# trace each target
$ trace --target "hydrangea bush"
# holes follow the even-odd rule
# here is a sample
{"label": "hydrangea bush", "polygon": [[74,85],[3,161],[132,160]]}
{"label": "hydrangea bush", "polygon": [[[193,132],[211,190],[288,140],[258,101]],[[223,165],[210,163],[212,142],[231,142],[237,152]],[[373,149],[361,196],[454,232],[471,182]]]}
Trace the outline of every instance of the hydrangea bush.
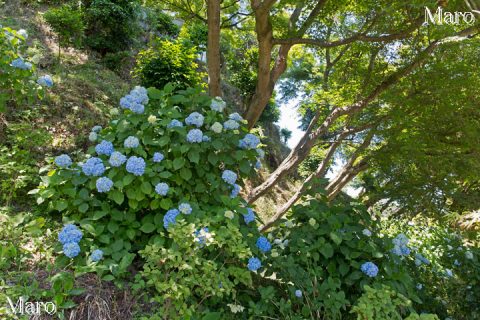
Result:
{"label": "hydrangea bush", "polygon": [[[407,268],[392,251],[394,244],[393,240],[379,234],[377,224],[372,220],[364,207],[355,203],[347,204],[340,202],[331,205],[320,195],[305,197],[301,203],[293,207],[291,216],[282,222],[279,227],[271,231],[268,237],[272,243],[271,253],[264,263],[269,265],[268,273],[275,273],[276,278],[281,280],[282,286],[276,286],[276,295],[289,297],[291,304],[291,310],[302,317],[310,318],[312,313],[317,318],[337,319],[349,312],[349,308],[361,295],[364,284],[383,283],[410,298],[418,301],[414,281],[407,272]],[[297,299],[297,290],[300,290],[305,301]],[[259,309],[257,315],[265,314],[265,310]],[[270,312],[273,316],[279,309],[275,308]]]}
{"label": "hydrangea bush", "polygon": [[414,305],[417,309],[437,314],[440,318],[465,319],[474,319],[480,317],[480,308],[478,304],[480,297],[480,250],[478,246],[479,241],[478,234],[463,233],[442,223],[426,219],[417,218],[413,221],[401,219],[394,221],[384,218],[381,223],[386,234],[397,235],[396,238],[407,239],[410,253],[401,257],[395,256],[396,259],[400,258],[402,263],[408,268],[410,274],[415,278],[417,292],[421,302]]}
{"label": "hydrangea bush", "polygon": [[[234,285],[251,283],[250,273],[260,270],[261,261],[270,248],[267,239],[259,238],[254,213],[238,195],[243,183],[242,179],[255,172],[255,164],[264,153],[259,149],[261,140],[247,132],[244,120],[236,113],[229,117],[222,111],[226,104],[218,99],[212,100],[197,88],[174,92],[171,86],[166,86],[164,90],[136,88],[121,100],[119,114],[106,128],[94,127],[94,142],[85,158],[73,160],[69,155],[58,155],[54,161],[55,168],[45,177],[39,189],[37,201],[44,204],[52,212],[61,213],[65,222],[76,223],[91,242],[91,248],[102,249],[102,262],[116,275],[125,272],[139,250],[145,260],[145,287],[154,286],[163,297],[156,302],[171,306],[168,312],[179,313],[194,312],[188,307],[193,300],[225,294],[234,294]],[[239,126],[235,129],[224,129],[217,126],[233,120]],[[166,294],[168,283],[176,283],[179,292]],[[218,281],[202,278],[207,271],[219,277]],[[153,266],[160,265],[161,274],[153,273]],[[164,279],[165,275],[170,276],[163,285],[154,279]],[[92,260],[96,260],[97,254],[92,253]]]}
{"label": "hydrangea bush", "polygon": [[13,102],[19,105],[25,102],[30,104],[37,98],[41,98],[43,95],[42,87],[49,87],[53,86],[53,80],[49,75],[37,76],[35,65],[31,62],[26,54],[28,33],[22,29],[17,31],[8,27],[2,27],[0,24],[0,68],[1,72],[0,81],[0,112],[5,112],[8,103]]}

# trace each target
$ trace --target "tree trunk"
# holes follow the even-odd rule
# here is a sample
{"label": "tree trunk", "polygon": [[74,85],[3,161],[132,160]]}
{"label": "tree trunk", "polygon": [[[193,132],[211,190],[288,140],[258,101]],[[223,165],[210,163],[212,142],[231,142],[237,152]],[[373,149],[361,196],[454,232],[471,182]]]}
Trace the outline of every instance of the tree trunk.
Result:
{"label": "tree trunk", "polygon": [[209,95],[213,97],[221,96],[220,75],[221,70],[220,61],[220,0],[208,0],[207,9],[208,38],[207,49],[207,59],[208,79]]}

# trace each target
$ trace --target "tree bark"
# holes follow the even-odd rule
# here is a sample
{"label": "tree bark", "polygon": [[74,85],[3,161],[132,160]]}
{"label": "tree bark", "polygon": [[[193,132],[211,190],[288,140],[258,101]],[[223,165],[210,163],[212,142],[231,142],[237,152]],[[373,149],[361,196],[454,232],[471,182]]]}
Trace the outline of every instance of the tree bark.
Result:
{"label": "tree bark", "polygon": [[221,96],[221,90],[220,81],[221,77],[220,72],[221,72],[220,59],[220,0],[207,0],[207,21],[208,29],[207,58],[208,80],[209,95],[213,97]]}

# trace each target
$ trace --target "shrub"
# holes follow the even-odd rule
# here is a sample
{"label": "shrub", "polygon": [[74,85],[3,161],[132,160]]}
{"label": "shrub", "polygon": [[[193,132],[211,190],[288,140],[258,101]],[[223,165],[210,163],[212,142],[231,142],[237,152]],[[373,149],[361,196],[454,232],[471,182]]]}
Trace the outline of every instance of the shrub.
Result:
{"label": "shrub", "polygon": [[195,22],[189,23],[184,24],[180,31],[179,37],[183,43],[187,46],[196,48],[196,50],[201,51],[205,51],[207,46],[208,33],[208,29],[206,24],[202,22]]}
{"label": "shrub", "polygon": [[[125,272],[139,249],[146,262],[144,268],[145,283],[139,280],[138,287],[155,288],[157,293],[156,301],[160,303],[163,311],[173,314],[191,314],[196,307],[210,304],[204,299],[235,294],[234,286],[241,284],[249,285],[251,281],[247,265],[250,258],[264,256],[255,246],[258,234],[254,214],[238,196],[242,178],[252,173],[257,160],[259,139],[247,132],[245,123],[238,114],[230,114],[228,121],[223,114],[224,102],[218,99],[212,100],[198,89],[189,89],[172,93],[173,85],[167,85],[164,91],[149,88],[148,97],[145,89],[138,87],[119,101],[124,111],[105,128],[95,127],[91,138],[99,143],[89,149],[90,158],[84,160],[81,165],[74,163],[68,155],[62,155],[55,159],[56,168],[45,177],[37,193],[37,202],[45,205],[49,212],[62,214],[65,222],[75,222],[86,236],[67,250],[79,266],[87,263],[83,252],[101,248],[104,255],[101,263],[117,276]],[[213,279],[203,279],[206,271],[215,272],[224,289],[218,289],[218,282]],[[180,291],[172,293],[166,289],[165,283],[175,283]],[[213,236],[211,246],[207,246],[204,227]],[[179,264],[179,256],[196,266],[191,270],[185,263]],[[251,270],[256,266],[249,264]]]}
{"label": "shrub", "polygon": [[405,319],[412,320],[417,319],[432,320],[436,320],[440,319],[436,315],[426,314],[419,315],[413,310],[411,301],[401,294],[399,294],[387,286],[383,285],[379,285],[375,287],[371,287],[367,285],[364,288],[364,292],[357,302],[352,308],[351,312],[357,314],[357,320],[371,319],[382,320],[402,320],[404,314],[411,314]]}
{"label": "shrub", "polygon": [[347,307],[355,302],[361,295],[363,285],[378,282],[388,285],[398,292],[418,301],[415,291],[415,284],[398,257],[390,253],[393,246],[391,240],[379,237],[376,225],[362,205],[350,205],[339,203],[331,206],[322,198],[306,197],[305,201],[292,209],[292,220],[283,221],[284,227],[273,231],[271,236],[275,245],[269,262],[271,267],[268,271],[276,274],[277,279],[281,279],[283,289],[287,296],[293,297],[296,290],[301,290],[303,299],[293,299],[292,309],[306,317],[320,318],[338,319],[347,311]]}
{"label": "shrub", "polygon": [[468,235],[448,226],[444,226],[445,222],[440,222],[424,219],[416,219],[415,222],[399,219],[395,221],[383,219],[385,233],[392,234],[401,232],[411,239],[411,246],[416,249],[416,253],[409,256],[405,263],[417,283],[418,294],[422,302],[415,304],[415,308],[437,314],[440,318],[471,319],[478,318],[480,314],[480,309],[477,302],[480,298],[480,290],[478,285],[480,281],[480,250],[473,240],[468,241]]}
{"label": "shrub", "polygon": [[109,52],[113,52],[124,51],[131,46],[133,39],[139,28],[137,21],[137,15],[136,10],[138,6],[138,1],[124,0],[83,0],[85,10],[86,36],[86,44],[91,48],[99,52],[103,55]]}
{"label": "shrub", "polygon": [[79,47],[82,43],[84,27],[83,17],[81,11],[71,7],[70,5],[64,5],[57,8],[52,8],[45,12],[44,17],[46,21],[50,26],[58,35],[59,49],[60,54],[60,47],[66,47],[70,46]]}
{"label": "shrub", "polygon": [[0,113],[5,112],[9,103],[13,106],[19,106],[25,104],[30,104],[43,96],[43,92],[38,84],[36,83],[37,79],[35,76],[36,67],[26,58],[26,46],[25,41],[28,36],[25,30],[21,30],[17,31],[7,27],[0,27],[0,69],[2,73],[0,77]]}
{"label": "shrub", "polygon": [[180,28],[173,22],[173,18],[169,15],[158,11],[153,13],[154,17],[153,26],[154,31],[158,33],[161,36],[172,38],[176,38],[180,32]]}
{"label": "shrub", "polygon": [[202,73],[197,71],[198,66],[195,61],[196,54],[194,48],[189,47],[178,41],[173,41],[156,39],[149,48],[139,53],[137,57],[137,64],[134,71],[134,75],[138,78],[143,86],[148,87],[162,88],[168,83],[173,83],[178,89],[183,89],[189,86],[198,85],[202,80]]}

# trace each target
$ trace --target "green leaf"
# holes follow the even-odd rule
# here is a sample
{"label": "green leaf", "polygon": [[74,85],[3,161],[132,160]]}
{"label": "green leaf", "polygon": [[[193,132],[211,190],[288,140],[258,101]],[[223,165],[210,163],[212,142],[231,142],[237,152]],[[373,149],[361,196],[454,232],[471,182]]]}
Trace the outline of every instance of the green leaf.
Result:
{"label": "green leaf", "polygon": [[94,220],[98,220],[105,216],[106,214],[107,216],[107,212],[105,211],[96,211],[92,217],[91,219]]}
{"label": "green leaf", "polygon": [[134,229],[128,229],[126,232],[127,237],[132,240],[136,237],[135,236],[136,233]]}
{"label": "green leaf", "polygon": [[326,243],[320,248],[319,252],[320,251],[324,257],[328,259],[332,257],[334,252],[333,248],[330,243]]}
{"label": "green leaf", "polygon": [[251,168],[250,162],[247,160],[242,160],[240,163],[240,171],[241,171],[246,174],[248,174],[250,172]]}
{"label": "green leaf", "polygon": [[87,203],[82,203],[79,207],[79,211],[82,213],[84,213],[88,210],[89,206]]}
{"label": "green leaf", "polygon": [[188,153],[188,157],[190,161],[194,163],[198,163],[200,158],[199,153],[197,150],[192,150]]}
{"label": "green leaf", "polygon": [[335,232],[331,232],[330,235],[330,237],[335,244],[340,245],[341,241],[342,243],[342,238],[336,233]]}
{"label": "green leaf", "polygon": [[132,174],[128,174],[124,176],[122,180],[123,184],[123,186],[127,186],[128,185],[134,180],[134,176]]}
{"label": "green leaf", "polygon": [[113,200],[114,201],[119,205],[121,205],[122,204],[124,200],[124,196],[123,193],[117,190],[114,190],[109,192],[109,198]]}
{"label": "green leaf", "polygon": [[180,171],[180,175],[183,179],[188,181],[189,180],[191,179],[192,175],[192,173],[190,169],[186,168],[182,168]]}
{"label": "green leaf", "polygon": [[107,226],[107,228],[112,234],[116,234],[115,233],[119,228],[118,224],[116,222],[112,221],[110,221]]}
{"label": "green leaf", "polygon": [[141,189],[143,193],[148,195],[151,194],[152,190],[152,187],[150,183],[145,181],[141,185]]}
{"label": "green leaf", "polygon": [[208,155],[208,161],[213,165],[215,165],[218,161],[218,157],[214,152],[210,152]]}
{"label": "green leaf", "polygon": [[173,166],[174,170],[177,170],[183,167],[185,163],[185,162],[184,158],[176,158],[173,162]]}
{"label": "green leaf", "polygon": [[66,202],[67,201],[61,200],[57,202],[55,206],[55,209],[59,211],[63,211],[64,210],[68,207],[68,203]]}
{"label": "green leaf", "polygon": [[145,233],[149,233],[153,232],[156,228],[154,224],[147,222],[149,223],[145,223],[141,226],[140,230]]}
{"label": "green leaf", "polygon": [[173,203],[172,202],[169,198],[164,198],[166,199],[162,199],[160,203],[160,207],[163,209],[168,210],[172,207]]}

